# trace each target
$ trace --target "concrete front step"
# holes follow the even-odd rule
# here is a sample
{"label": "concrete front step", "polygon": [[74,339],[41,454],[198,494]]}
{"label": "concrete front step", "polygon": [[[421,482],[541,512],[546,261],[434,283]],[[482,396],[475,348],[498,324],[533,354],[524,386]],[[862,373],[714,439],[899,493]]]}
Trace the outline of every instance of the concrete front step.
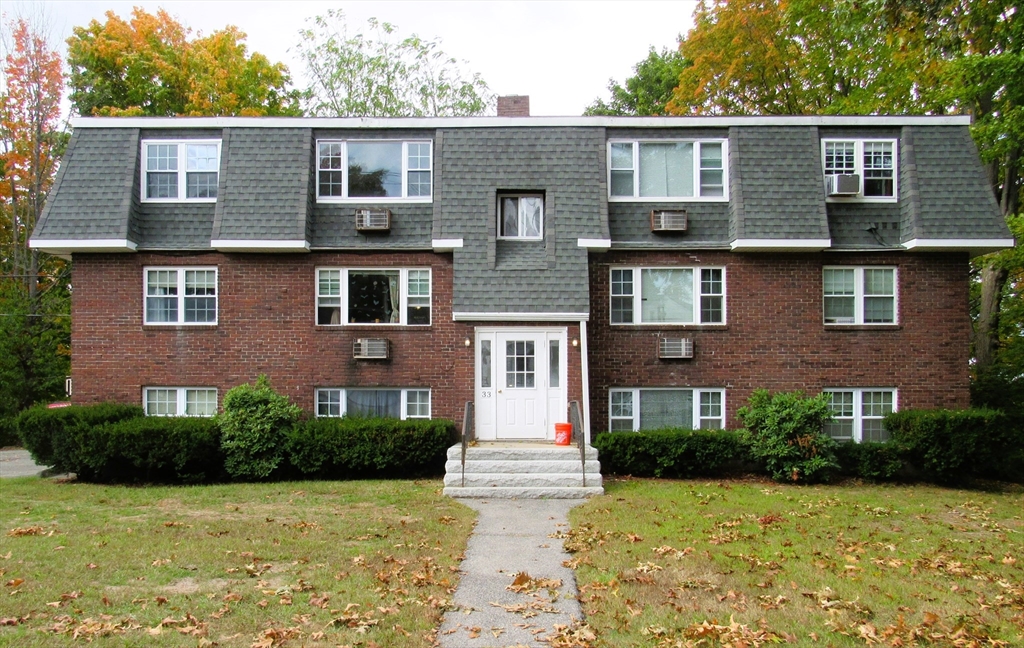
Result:
{"label": "concrete front step", "polygon": [[[574,473],[579,474],[581,470],[581,463],[578,456],[574,459],[570,460],[561,459],[557,460],[480,460],[467,458],[465,469],[466,473]],[[447,473],[462,473],[462,466],[459,459],[449,459],[444,466]],[[587,460],[585,467],[587,473],[600,473],[600,463],[595,460]]]}
{"label": "concrete front step", "polygon": [[[575,473],[488,473],[466,472],[463,480],[462,472],[448,472],[444,478],[444,486],[487,487],[575,487],[584,485],[583,475],[579,472]],[[587,473],[585,482],[587,486],[601,486],[603,477],[598,473]]]}
{"label": "concrete front step", "polygon": [[589,486],[589,479],[587,487],[468,487],[446,486],[443,491],[444,495],[456,498],[522,499],[580,499],[603,494],[603,486]]}
{"label": "concrete front step", "polygon": [[[484,442],[477,446],[468,446],[466,453],[467,461],[471,459],[476,460],[572,460],[579,461],[579,450],[576,446],[534,445],[518,445],[512,444],[492,445]],[[461,460],[461,445],[454,445],[447,450],[447,460]],[[588,445],[585,450],[585,456],[587,460],[598,460],[597,450]]]}

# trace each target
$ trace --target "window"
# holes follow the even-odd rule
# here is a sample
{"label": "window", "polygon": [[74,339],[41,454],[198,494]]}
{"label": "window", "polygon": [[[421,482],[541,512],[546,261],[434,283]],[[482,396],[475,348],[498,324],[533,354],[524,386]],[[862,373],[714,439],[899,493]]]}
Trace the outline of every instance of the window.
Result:
{"label": "window", "polygon": [[217,414],[217,390],[213,388],[181,388],[147,387],[144,391],[144,406],[147,416],[199,416],[208,417]]}
{"label": "window", "polygon": [[823,278],[823,298],[824,320],[825,324],[895,324],[897,309],[896,286],[896,268],[852,267],[825,267]]}
{"label": "window", "polygon": [[417,418],[430,419],[430,389],[342,389],[327,388],[316,390],[316,411],[318,417],[338,417],[343,416],[365,418],[394,418],[403,420]]}
{"label": "window", "polygon": [[831,389],[824,392],[830,396],[834,419],[825,425],[825,433],[838,441],[869,442],[883,442],[889,440],[889,434],[883,423],[884,416],[896,410],[896,391],[891,389]]}
{"label": "window", "polygon": [[613,141],[609,143],[609,186],[611,199],[724,199],[726,195],[726,144],[725,140],[711,141],[669,141]]}
{"label": "window", "polygon": [[688,429],[724,429],[724,390],[716,389],[614,389],[609,391],[610,431],[628,431],[651,430],[669,427]]}
{"label": "window", "polygon": [[364,324],[430,325],[431,305],[431,271],[427,269],[397,269],[318,269],[318,275],[316,324],[321,325]]}
{"label": "window", "polygon": [[146,268],[145,273],[145,324],[217,324],[217,268]]}
{"label": "window", "polygon": [[498,194],[498,216],[499,238],[512,239],[540,239],[543,235],[543,211],[544,199],[542,195],[508,195]]}
{"label": "window", "polygon": [[725,320],[725,285],[723,268],[611,268],[611,324],[723,324]]}
{"label": "window", "polygon": [[217,197],[221,144],[219,140],[188,140],[170,141],[161,140],[157,141],[143,141],[143,170],[142,201],[159,202],[192,201],[214,202]]}
{"label": "window", "polygon": [[429,202],[431,197],[432,155],[431,141],[356,140],[342,141],[322,140],[318,142],[317,183],[317,196],[320,201],[356,199],[360,202],[381,202],[397,200],[416,200]]}
{"label": "window", "polygon": [[861,184],[858,196],[862,198],[891,199],[896,198],[896,140],[824,140],[824,176],[858,174]]}

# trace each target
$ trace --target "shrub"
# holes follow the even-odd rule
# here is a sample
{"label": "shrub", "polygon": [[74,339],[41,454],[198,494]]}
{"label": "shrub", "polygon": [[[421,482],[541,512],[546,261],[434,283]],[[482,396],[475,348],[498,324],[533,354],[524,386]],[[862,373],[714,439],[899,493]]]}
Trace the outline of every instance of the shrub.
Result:
{"label": "shrub", "polygon": [[291,464],[305,475],[335,479],[346,479],[370,477],[403,477],[443,473],[447,449],[456,435],[454,422],[442,419],[401,421],[397,419],[373,418],[318,418],[301,423],[293,428],[289,436],[288,447]]}
{"label": "shrub", "polygon": [[906,468],[900,448],[894,443],[858,443],[848,442],[838,444],[836,454],[841,474],[876,481],[889,481],[897,479]]}
{"label": "shrub", "polygon": [[214,419],[194,417],[143,417],[90,427],[80,427],[75,429],[80,464],[74,470],[85,480],[111,482],[201,483],[223,478],[224,456],[220,446],[220,430]]}
{"label": "shrub", "polygon": [[73,439],[78,432],[95,426],[145,416],[142,406],[111,403],[91,405],[76,405],[51,409],[43,404],[20,412],[16,420],[17,429],[22,442],[37,463],[52,467],[59,472],[78,472],[72,467],[80,464],[77,447]]}
{"label": "shrub", "polygon": [[741,435],[735,432],[720,430],[663,429],[650,431],[630,432],[607,432],[597,435],[593,444],[598,451],[603,471],[612,474],[627,474],[643,477],[685,478],[718,475],[728,463],[744,458],[746,454]]}
{"label": "shrub", "polygon": [[887,415],[885,424],[891,435],[891,442],[899,447],[904,456],[926,479],[940,483],[962,483],[974,477],[981,477],[1019,481],[1024,480],[1024,436],[1018,419],[997,410],[976,408],[956,411],[946,410],[904,410]]}
{"label": "shrub", "polygon": [[217,417],[222,434],[221,443],[225,456],[225,468],[233,478],[243,480],[259,480],[268,478],[285,459],[287,433],[302,415],[301,409],[290,403],[287,397],[274,391],[265,375],[260,375],[255,385],[243,384],[235,387],[228,391],[223,400],[223,413]]}
{"label": "shrub", "polygon": [[755,390],[749,400],[749,405],[739,409],[737,414],[748,430],[751,454],[754,459],[763,462],[771,477],[778,481],[804,482],[827,481],[838,466],[835,455],[836,442],[822,432],[824,423],[832,419],[828,396],[824,394],[806,398],[802,392],[777,393],[773,396],[766,390]]}

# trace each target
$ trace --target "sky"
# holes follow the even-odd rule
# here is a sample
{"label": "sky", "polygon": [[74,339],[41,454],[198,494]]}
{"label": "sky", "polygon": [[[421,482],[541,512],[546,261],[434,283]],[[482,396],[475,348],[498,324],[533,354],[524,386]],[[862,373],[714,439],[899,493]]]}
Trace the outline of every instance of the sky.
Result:
{"label": "sky", "polygon": [[442,51],[460,61],[462,70],[479,73],[495,95],[529,95],[532,116],[579,116],[597,97],[608,98],[607,84],[611,77],[622,83],[651,48],[675,47],[679,37],[690,29],[696,1],[527,1],[505,2],[438,1],[361,1],[331,2],[320,0],[176,0],[152,1],[32,0],[4,0],[2,13],[43,20],[52,43],[63,45],[75,26],[86,26],[92,18],[103,22],[108,9],[127,20],[134,5],[154,14],[161,6],[184,25],[205,35],[233,24],[246,33],[249,50],[287,64],[297,87],[305,85],[303,66],[292,52],[308,19],[337,7],[345,12],[350,30],[363,28],[370,17],[398,26],[401,37],[416,34],[422,38],[440,39]]}

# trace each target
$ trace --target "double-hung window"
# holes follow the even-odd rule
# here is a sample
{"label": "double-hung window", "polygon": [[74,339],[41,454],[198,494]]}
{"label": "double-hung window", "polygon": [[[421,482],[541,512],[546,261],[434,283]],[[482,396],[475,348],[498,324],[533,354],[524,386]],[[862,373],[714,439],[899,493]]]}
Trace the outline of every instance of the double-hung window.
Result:
{"label": "double-hung window", "polygon": [[319,201],[386,202],[401,200],[430,202],[432,193],[432,145],[430,141],[352,140],[319,140],[317,144],[317,195]]}
{"label": "double-hung window", "polygon": [[143,202],[176,202],[183,201],[214,202],[217,197],[221,144],[220,140],[144,140],[142,144],[143,169],[142,198]]}
{"label": "double-hung window", "polygon": [[386,268],[370,269],[323,268],[317,270],[317,305],[316,324],[325,326],[351,324],[429,325],[431,321],[431,271],[427,269]]}
{"label": "double-hung window", "polygon": [[869,442],[883,442],[889,440],[889,434],[884,425],[884,417],[896,410],[896,391],[892,389],[828,389],[823,391],[830,396],[830,403],[834,419],[825,425],[825,433],[838,441]]}
{"label": "double-hung window", "polygon": [[823,307],[825,324],[895,324],[897,320],[897,277],[896,268],[888,267],[826,267],[823,271]]}
{"label": "double-hung window", "polygon": [[725,268],[611,268],[611,324],[725,324]]}
{"label": "double-hung window", "polygon": [[524,194],[518,195],[498,194],[498,230],[499,238],[508,239],[539,239],[543,238],[544,199],[542,195],[536,194]]}
{"label": "double-hung window", "polygon": [[429,389],[353,389],[323,388],[316,391],[316,411],[318,417],[339,417],[343,416],[364,418],[429,419],[431,415]]}
{"label": "double-hung window", "polygon": [[196,268],[148,268],[144,269],[145,283],[145,305],[144,324],[190,324],[205,325],[216,324],[218,307],[217,269],[210,267],[198,267]]}
{"label": "double-hung window", "polygon": [[609,141],[609,191],[611,200],[696,200],[705,199],[719,200],[727,198],[727,142],[723,140],[693,141],[659,140],[655,141]]}
{"label": "double-hung window", "polygon": [[146,387],[144,391],[143,405],[147,416],[199,416],[208,417],[217,414],[217,390],[212,388],[160,387]]}
{"label": "double-hung window", "polygon": [[725,393],[723,389],[703,389],[636,388],[632,389],[612,389],[609,393],[610,431],[628,431],[651,430],[664,428],[703,429],[724,429]]}
{"label": "double-hung window", "polygon": [[842,197],[882,200],[895,200],[897,193],[896,155],[897,143],[895,139],[879,140],[823,140],[823,160],[826,183],[830,182],[829,177],[837,175],[858,175],[860,186],[858,194]]}

